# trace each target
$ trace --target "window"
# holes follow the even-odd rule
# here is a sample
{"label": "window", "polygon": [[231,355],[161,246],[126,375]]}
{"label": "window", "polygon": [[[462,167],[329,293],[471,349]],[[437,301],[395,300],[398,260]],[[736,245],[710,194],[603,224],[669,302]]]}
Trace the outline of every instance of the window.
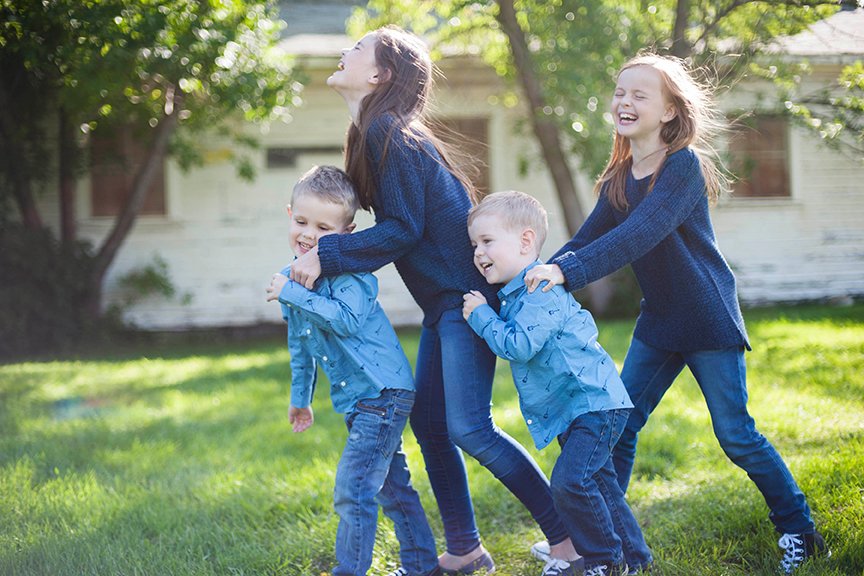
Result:
{"label": "window", "polygon": [[452,145],[464,158],[451,158],[456,165],[465,165],[466,174],[471,180],[481,195],[488,193],[490,189],[489,173],[488,132],[488,120],[484,118],[443,118],[438,120],[445,128],[444,140]]}
{"label": "window", "polygon": [[304,146],[302,147],[269,147],[266,151],[266,165],[268,169],[289,168],[293,168],[297,166],[299,157],[303,155],[342,155],[342,146]]}
{"label": "window", "polygon": [[[137,172],[146,158],[147,146],[130,128],[94,132],[90,143],[91,161],[91,216],[116,216],[122,208],[131,190]],[[165,215],[165,173],[163,156],[159,161],[154,180],[147,192],[139,214],[146,215]]]}
{"label": "window", "polygon": [[756,115],[745,120],[732,131],[729,147],[730,166],[737,179],[733,187],[733,198],[777,198],[790,196],[789,172],[787,163],[788,155],[787,121],[780,116]]}

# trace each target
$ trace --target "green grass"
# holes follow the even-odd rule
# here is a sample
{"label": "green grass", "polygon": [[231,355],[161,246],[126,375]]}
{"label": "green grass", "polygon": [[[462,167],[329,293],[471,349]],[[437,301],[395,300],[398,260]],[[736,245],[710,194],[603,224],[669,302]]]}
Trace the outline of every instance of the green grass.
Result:
{"label": "green grass", "polygon": [[[325,393],[315,400],[316,424],[308,433],[293,435],[287,423],[288,355],[282,339],[231,346],[161,345],[85,358],[0,365],[0,575],[318,575],[330,569],[336,522],[331,503],[334,470],[345,436],[341,418],[333,412]],[[846,308],[808,307],[751,311],[746,315],[754,351],[748,354],[750,407],[759,427],[783,455],[809,499],[816,520],[834,552],[832,558],[804,568],[801,575],[859,575],[864,573],[864,304]],[[764,501],[743,472],[727,461],[713,437],[704,401],[688,372],[674,385],[642,434],[629,498],[657,557],[658,575],[773,575],[780,555]],[[524,509],[489,473],[470,461],[469,471],[480,530],[503,575],[537,575],[542,567],[528,556],[528,546],[542,536]],[[494,413],[498,423],[526,446],[531,446],[505,362],[497,370]],[[408,459],[439,543],[443,547],[441,526],[415,440],[406,432]],[[628,343],[632,322],[600,322],[601,340],[620,364]],[[372,574],[394,568],[398,548],[390,524],[382,521]],[[559,451],[553,446],[540,453],[530,449],[546,472],[550,471]],[[401,333],[409,358],[416,354],[417,332]]]}

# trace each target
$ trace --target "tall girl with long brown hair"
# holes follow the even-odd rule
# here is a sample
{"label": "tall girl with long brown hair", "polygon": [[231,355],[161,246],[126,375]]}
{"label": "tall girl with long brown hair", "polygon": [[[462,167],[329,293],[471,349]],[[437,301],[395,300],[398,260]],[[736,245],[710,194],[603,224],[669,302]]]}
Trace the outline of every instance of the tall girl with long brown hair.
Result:
{"label": "tall girl with long brown hair", "polygon": [[495,356],[462,318],[462,294],[479,288],[494,307],[498,306],[494,287],[488,286],[474,266],[466,222],[474,188],[461,170],[452,163],[447,148],[432,134],[423,116],[432,80],[432,66],[426,46],[415,36],[390,26],[367,34],[351,49],[344,52],[338,69],[327,81],[346,100],[352,119],[346,143],[346,168],[358,189],[363,207],[374,209],[376,225],[354,234],[322,236],[317,247],[292,263],[292,279],[311,288],[318,276],[373,271],[392,261],[424,314],[416,368],[416,399],[410,422],[419,444],[443,522],[447,548],[438,560],[445,574],[463,574],[494,569],[493,561],[481,543],[474,515],[461,448],[488,469],[525,505],[552,544],[554,553],[565,558],[575,552],[553,505],[548,480],[524,448],[495,425],[490,412]]}
{"label": "tall girl with long brown hair", "polygon": [[[807,558],[826,550],[822,536],[815,530],[807,502],[783,460],[768,440],[758,432],[748,411],[744,353],[749,344],[737,297],[735,278],[717,246],[709,213],[709,200],[715,199],[726,183],[709,140],[720,126],[708,93],[679,59],[648,54],[631,59],[620,71],[611,104],[615,133],[612,155],[596,186],[599,202],[575,236],[552,257],[549,264],[535,267],[525,277],[530,291],[548,281],[548,287],[559,283],[573,291],[630,263],[643,293],[640,313],[621,375],[634,406],[612,457],[620,485],[626,492],[636,452],[637,434],[685,365],[691,370],[707,402],[715,434],[728,457],[748,474],[765,498],[785,553],[780,568],[790,574]],[[627,557],[629,566],[640,566],[640,557]]]}

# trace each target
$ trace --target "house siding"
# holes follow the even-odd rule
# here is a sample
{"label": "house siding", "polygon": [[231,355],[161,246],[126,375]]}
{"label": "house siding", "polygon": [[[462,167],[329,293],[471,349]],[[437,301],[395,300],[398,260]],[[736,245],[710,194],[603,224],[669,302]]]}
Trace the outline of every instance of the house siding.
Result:
{"label": "house siding", "polygon": [[[108,272],[105,289],[106,305],[122,303],[127,296],[117,287],[119,278],[152,262],[157,255],[166,262],[178,294],[174,298],[150,297],[124,309],[127,319],[142,329],[165,330],[281,323],[279,307],[263,300],[269,277],[293,259],[287,242],[288,220],[285,211],[293,184],[313,163],[342,164],[341,153],[302,154],[296,166],[275,169],[266,167],[266,147],[341,147],[349,119],[343,100],[324,84],[336,61],[336,56],[309,59],[304,100],[289,124],[273,124],[266,133],[250,125],[262,146],[251,154],[258,175],[254,182],[240,181],[228,159],[230,143],[215,139],[205,144],[206,165],[184,173],[169,161],[166,165],[166,216],[141,216]],[[718,241],[738,279],[742,302],[756,304],[864,295],[864,167],[860,161],[827,149],[812,133],[797,128],[789,130],[790,199],[724,199],[712,210]],[[547,258],[569,238],[553,184],[533,138],[518,133],[516,126],[524,123],[524,108],[489,104],[490,97],[506,90],[491,70],[471,58],[451,57],[442,62],[445,79],[439,80],[434,99],[436,115],[487,118],[489,136],[489,174],[491,190],[518,189],[535,195],[549,211],[550,233],[540,257]],[[395,325],[418,324],[422,315],[391,264],[378,272],[381,304]],[[78,189],[79,235],[97,245],[109,231],[113,219],[90,217],[89,181],[83,178]],[[743,85],[724,99],[726,109],[757,109],[779,105],[765,86]],[[589,176],[576,176],[586,214],[595,205]],[[57,197],[49,192],[42,196],[45,217],[57,222]],[[367,213],[357,215],[358,228],[373,225],[373,217]],[[824,78],[835,78],[838,65],[817,71]],[[528,172],[522,171],[520,159],[528,159]]]}

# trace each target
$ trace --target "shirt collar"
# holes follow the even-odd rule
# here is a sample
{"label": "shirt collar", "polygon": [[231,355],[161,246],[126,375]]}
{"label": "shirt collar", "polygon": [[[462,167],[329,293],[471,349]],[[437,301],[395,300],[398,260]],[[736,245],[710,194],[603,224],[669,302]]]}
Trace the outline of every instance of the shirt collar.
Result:
{"label": "shirt collar", "polygon": [[525,288],[524,276],[526,272],[537,265],[543,263],[538,259],[526,267],[502,288],[498,292],[499,299],[504,299],[508,296],[524,288]]}

